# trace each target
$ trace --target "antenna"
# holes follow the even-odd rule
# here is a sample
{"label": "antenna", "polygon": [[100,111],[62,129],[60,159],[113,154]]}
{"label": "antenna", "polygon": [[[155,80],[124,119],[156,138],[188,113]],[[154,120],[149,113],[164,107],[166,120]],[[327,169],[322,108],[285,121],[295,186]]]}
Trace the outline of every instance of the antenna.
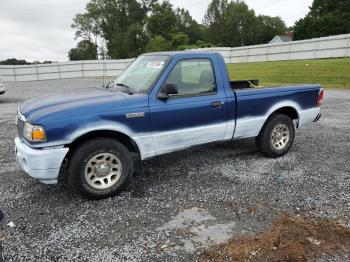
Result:
{"label": "antenna", "polygon": [[106,63],[105,48],[105,39],[103,38],[102,46],[102,50],[103,66],[103,87],[106,87],[105,81],[106,73]]}
{"label": "antenna", "polygon": [[106,68],[106,62],[104,57],[103,60],[103,87],[105,87],[105,82]]}

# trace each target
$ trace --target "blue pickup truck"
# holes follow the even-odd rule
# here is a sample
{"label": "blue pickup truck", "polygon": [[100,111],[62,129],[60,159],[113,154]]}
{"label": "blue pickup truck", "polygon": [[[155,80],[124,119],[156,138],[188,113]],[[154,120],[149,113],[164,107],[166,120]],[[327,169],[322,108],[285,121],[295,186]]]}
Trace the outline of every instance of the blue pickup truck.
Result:
{"label": "blue pickup truck", "polygon": [[15,139],[17,160],[26,173],[46,184],[58,183],[64,162],[66,168],[67,180],[73,190],[88,198],[99,199],[115,195],[128,185],[134,171],[135,155],[141,160],[203,144],[246,138],[256,138],[256,145],[263,155],[274,158],[282,156],[292,147],[296,128],[320,119],[320,108],[323,98],[323,91],[319,85],[310,85],[269,88],[258,88],[254,85],[255,81],[230,81],[224,60],[220,54],[212,52],[161,52],[141,55],[114,81],[105,86],[84,92],[46,96],[29,100],[19,108],[17,121],[18,135]]}

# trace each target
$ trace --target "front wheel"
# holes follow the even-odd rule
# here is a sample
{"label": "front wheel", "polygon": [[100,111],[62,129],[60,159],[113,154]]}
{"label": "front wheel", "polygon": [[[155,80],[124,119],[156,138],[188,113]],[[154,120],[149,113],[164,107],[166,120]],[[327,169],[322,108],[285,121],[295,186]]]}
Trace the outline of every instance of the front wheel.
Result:
{"label": "front wheel", "polygon": [[294,140],[295,134],[295,129],[293,121],[289,116],[282,114],[277,114],[270,117],[263,127],[259,135],[256,139],[256,144],[258,148],[262,153],[264,155],[268,157],[275,158],[280,157],[284,155],[289,151],[292,146]]}
{"label": "front wheel", "polygon": [[129,184],[134,168],[132,156],[128,150],[124,145],[113,139],[107,138],[99,138],[85,142],[74,153],[71,159],[68,174],[68,181],[74,191],[90,199],[100,199],[113,196],[117,194]]}

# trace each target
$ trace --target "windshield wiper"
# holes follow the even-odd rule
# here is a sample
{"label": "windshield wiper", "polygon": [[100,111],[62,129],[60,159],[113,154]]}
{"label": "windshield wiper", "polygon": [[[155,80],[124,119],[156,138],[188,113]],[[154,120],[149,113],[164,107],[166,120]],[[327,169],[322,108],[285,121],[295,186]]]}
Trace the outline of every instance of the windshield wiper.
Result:
{"label": "windshield wiper", "polygon": [[117,83],[114,85],[124,87],[128,94],[130,95],[134,94],[134,89],[123,83]]}

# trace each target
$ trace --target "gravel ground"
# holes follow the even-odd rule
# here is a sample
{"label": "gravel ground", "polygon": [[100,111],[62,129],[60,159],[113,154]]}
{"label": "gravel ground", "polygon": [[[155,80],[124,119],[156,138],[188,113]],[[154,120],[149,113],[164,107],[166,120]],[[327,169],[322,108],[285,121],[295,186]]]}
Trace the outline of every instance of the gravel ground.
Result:
{"label": "gravel ground", "polygon": [[[8,222],[12,221],[17,225],[13,228],[7,227],[3,230],[5,255],[8,261],[65,261],[70,260],[87,261],[194,261],[205,248],[227,241],[232,236],[248,232],[253,234],[267,227],[276,216],[283,212],[333,219],[348,227],[350,222],[350,91],[327,91],[323,108],[323,116],[319,122],[297,131],[295,143],[291,151],[284,157],[277,159],[264,158],[257,150],[253,141],[247,140],[213,145],[162,156],[144,162],[143,171],[134,176],[131,186],[119,196],[101,201],[88,201],[59,187],[44,185],[24,174],[15,162],[13,138],[17,135],[14,121],[17,107],[26,99],[63,90],[100,85],[101,80],[69,80],[16,83],[7,83],[7,93],[0,98],[0,206],[6,213]],[[343,253],[331,259],[338,262],[350,259],[350,253]],[[320,261],[329,259],[324,257]]]}

